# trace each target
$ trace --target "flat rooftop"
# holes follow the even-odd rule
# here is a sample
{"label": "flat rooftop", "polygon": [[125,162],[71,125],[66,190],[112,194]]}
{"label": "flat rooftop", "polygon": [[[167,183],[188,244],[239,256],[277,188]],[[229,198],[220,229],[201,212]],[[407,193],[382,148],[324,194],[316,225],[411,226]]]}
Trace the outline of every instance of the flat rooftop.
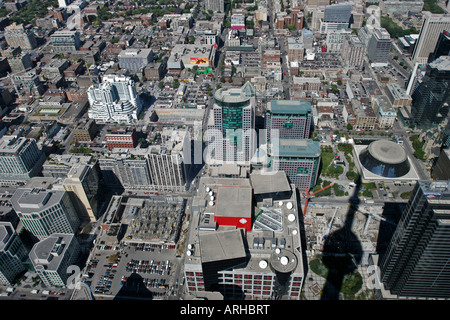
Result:
{"label": "flat rooftop", "polygon": [[274,114],[299,114],[301,115],[311,113],[312,111],[311,103],[307,101],[299,100],[272,100],[268,102],[266,110]]}
{"label": "flat rooftop", "polygon": [[217,194],[217,202],[215,212],[215,216],[230,217],[247,217],[251,218],[252,212],[252,187],[226,186],[222,186],[218,187]]}
{"label": "flat rooftop", "polygon": [[250,181],[252,185],[254,194],[263,194],[279,192],[284,192],[291,191],[291,188],[288,182],[286,174],[284,171],[279,171],[273,174],[266,174],[254,173],[250,174]]}
{"label": "flat rooftop", "polygon": [[57,270],[59,265],[63,260],[65,251],[69,246],[74,236],[73,234],[65,234],[55,233],[49,237],[35,244],[29,254],[31,260],[32,260],[35,267],[36,268],[48,270]]}
{"label": "flat rooftop", "polygon": [[19,152],[28,140],[27,139],[23,137],[9,136],[4,136],[0,141],[0,152],[5,153],[9,153],[14,154]]}
{"label": "flat rooftop", "polygon": [[275,140],[272,144],[272,151],[274,156],[283,157],[309,157],[307,158],[319,157],[321,153],[320,145],[319,142],[308,139],[299,139],[301,140],[293,139],[279,139],[278,143]]}
{"label": "flat rooftop", "polygon": [[242,230],[236,229],[235,230],[231,230],[216,232],[207,232],[199,235],[201,255],[202,264],[203,263],[239,258],[244,258],[246,255]]}
{"label": "flat rooftop", "polygon": [[40,212],[47,208],[51,207],[60,202],[66,191],[60,190],[49,190],[25,188],[20,188],[15,191],[13,196],[10,201],[16,211],[21,213],[30,214]]}
{"label": "flat rooftop", "polygon": [[438,69],[442,71],[450,71],[450,56],[442,56],[440,57],[429,64],[430,67]]}

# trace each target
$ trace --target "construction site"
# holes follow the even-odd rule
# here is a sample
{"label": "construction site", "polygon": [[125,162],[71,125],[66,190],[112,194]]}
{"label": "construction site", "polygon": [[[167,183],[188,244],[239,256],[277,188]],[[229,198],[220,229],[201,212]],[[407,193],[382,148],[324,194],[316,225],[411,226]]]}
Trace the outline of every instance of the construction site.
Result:
{"label": "construction site", "polygon": [[[308,210],[304,218],[306,241],[308,255],[312,256],[322,253],[324,244],[326,239],[332,232],[343,228],[346,221],[351,204],[341,204],[331,205],[327,203],[316,203],[308,205]],[[350,231],[355,235],[362,248],[361,265],[366,266],[369,264],[368,258],[370,254],[376,253],[376,249],[380,245],[379,236],[380,226],[381,222],[385,222],[388,226],[395,227],[395,222],[391,221],[383,216],[384,207],[373,205],[361,205],[356,209],[352,218]]]}

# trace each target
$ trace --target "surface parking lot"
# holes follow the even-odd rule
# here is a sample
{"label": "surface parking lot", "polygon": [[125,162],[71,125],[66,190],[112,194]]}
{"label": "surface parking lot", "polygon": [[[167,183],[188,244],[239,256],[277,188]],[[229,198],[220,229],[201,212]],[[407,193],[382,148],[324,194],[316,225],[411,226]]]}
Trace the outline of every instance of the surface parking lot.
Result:
{"label": "surface parking lot", "polygon": [[[87,266],[84,276],[88,278],[83,281],[90,285],[92,292],[97,299],[111,299],[126,292],[128,286],[135,285],[137,278],[138,286],[145,288],[154,299],[162,299],[170,293],[171,288],[176,280],[173,274],[178,260],[175,256],[175,245],[132,243],[122,243],[119,245],[97,245]],[[130,275],[135,281],[130,283]]]}

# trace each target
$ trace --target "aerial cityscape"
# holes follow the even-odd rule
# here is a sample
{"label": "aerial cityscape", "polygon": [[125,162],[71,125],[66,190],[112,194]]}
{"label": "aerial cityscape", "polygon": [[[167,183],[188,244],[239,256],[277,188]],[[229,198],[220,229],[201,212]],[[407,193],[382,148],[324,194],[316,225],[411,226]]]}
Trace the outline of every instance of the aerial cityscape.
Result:
{"label": "aerial cityscape", "polygon": [[260,301],[249,309],[228,305],[222,309],[185,307],[175,311],[182,315],[268,314],[271,300],[450,300],[450,0],[40,0],[0,0],[0,301],[23,300],[168,300],[186,303],[212,300]]}

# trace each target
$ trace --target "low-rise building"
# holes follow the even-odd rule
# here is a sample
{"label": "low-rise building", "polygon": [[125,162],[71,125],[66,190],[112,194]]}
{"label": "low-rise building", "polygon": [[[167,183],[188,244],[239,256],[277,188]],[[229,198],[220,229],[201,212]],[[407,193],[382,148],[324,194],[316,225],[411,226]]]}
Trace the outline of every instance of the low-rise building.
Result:
{"label": "low-rise building", "polygon": [[137,144],[137,134],[135,128],[127,127],[117,127],[113,128],[107,128],[107,132],[105,136],[106,145],[109,150],[116,148],[135,148]]}
{"label": "low-rise building", "polygon": [[392,106],[388,98],[384,96],[372,96],[372,108],[376,115],[378,123],[378,127],[387,129],[393,127],[397,114],[396,110]]}
{"label": "low-rise building", "polygon": [[76,128],[72,129],[73,138],[75,142],[84,143],[91,143],[95,137],[98,131],[98,128],[94,119],[87,119],[78,124]]}

